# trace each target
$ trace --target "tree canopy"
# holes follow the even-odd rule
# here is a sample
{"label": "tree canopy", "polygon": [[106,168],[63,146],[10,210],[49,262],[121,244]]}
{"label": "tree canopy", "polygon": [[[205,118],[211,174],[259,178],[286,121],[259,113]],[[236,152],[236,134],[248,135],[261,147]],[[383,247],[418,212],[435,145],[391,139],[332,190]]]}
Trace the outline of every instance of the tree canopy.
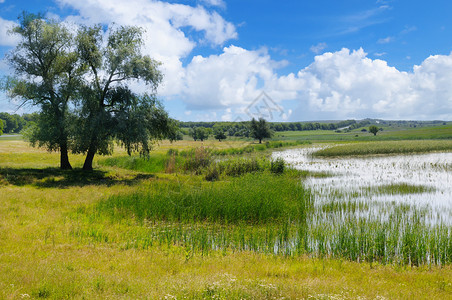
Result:
{"label": "tree canopy", "polygon": [[[139,27],[127,26],[121,26],[109,30],[104,41],[104,33],[100,24],[90,27],[82,26],[77,35],[77,47],[81,62],[87,68],[87,75],[81,85],[79,99],[81,107],[78,113],[82,116],[78,123],[79,130],[76,136],[76,151],[86,153],[83,169],[91,171],[94,154],[107,154],[111,153],[113,139],[118,139],[126,148],[128,152],[137,151],[147,156],[151,148],[150,139],[160,139],[167,135],[174,129],[168,116],[157,102],[155,98],[155,91],[163,76],[158,69],[159,63],[147,56],[141,54],[142,38],[142,31]],[[139,95],[132,92],[128,86],[132,80],[139,80],[148,86],[150,93]]]}
{"label": "tree canopy", "polygon": [[[8,55],[9,64],[15,71],[15,76],[8,79],[5,88],[12,98],[21,98],[23,102],[38,106],[40,110],[35,126],[30,131],[29,138],[33,145],[43,146],[52,151],[61,151],[60,168],[70,169],[68,150],[78,153],[87,153],[83,169],[92,171],[92,165],[95,154],[111,154],[114,140],[124,146],[129,154],[135,151],[147,156],[152,148],[153,141],[177,136],[177,123],[170,118],[156,97],[156,89],[162,78],[162,74],[158,69],[159,63],[141,52],[143,42],[141,29],[133,26],[111,26],[106,32],[101,25],[87,26],[78,26],[79,31],[69,30],[61,22],[46,19],[41,15],[23,13],[20,24],[11,31],[22,39],[17,47]],[[145,93],[137,93],[129,88],[132,81],[138,81],[145,84],[148,89]]]}
{"label": "tree canopy", "polygon": [[217,129],[214,133],[214,135],[215,139],[219,140],[221,143],[221,140],[223,140],[227,138],[227,137],[223,130],[219,129]]}
{"label": "tree canopy", "polygon": [[189,130],[189,135],[196,141],[198,140],[203,141],[208,138],[209,134],[210,134],[209,129],[210,128],[198,127],[194,127]]}
{"label": "tree canopy", "polygon": [[72,33],[59,22],[45,19],[40,15],[23,13],[19,19],[21,23],[12,29],[11,33],[19,36],[20,41],[16,48],[7,56],[8,63],[15,71],[15,76],[9,78],[6,88],[10,97],[23,99],[23,104],[29,103],[40,107],[41,115],[35,130],[31,136],[31,143],[46,147],[49,151],[60,151],[60,168],[65,169],[71,169],[68,156],[69,142],[69,112],[68,105],[75,90],[82,72],[78,59],[78,55],[73,46],[74,38]]}
{"label": "tree canopy", "polygon": [[372,124],[369,128],[369,132],[374,134],[375,137],[377,133],[378,133],[379,129],[377,126],[373,125]]}
{"label": "tree canopy", "polygon": [[253,118],[250,125],[251,136],[254,138],[259,140],[260,144],[264,138],[271,138],[272,136],[272,132],[266,120],[260,117],[258,121],[257,121]]}

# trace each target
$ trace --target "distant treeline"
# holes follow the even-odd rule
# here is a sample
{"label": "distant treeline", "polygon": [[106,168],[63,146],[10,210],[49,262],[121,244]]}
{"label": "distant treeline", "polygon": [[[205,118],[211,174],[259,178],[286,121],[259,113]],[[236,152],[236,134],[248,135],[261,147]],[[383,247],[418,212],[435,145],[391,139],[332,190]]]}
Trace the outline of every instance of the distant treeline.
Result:
{"label": "distant treeline", "polygon": [[[445,124],[445,121],[414,121],[394,120],[365,119],[363,120],[351,120],[324,122],[269,122],[270,129],[277,132],[286,131],[297,131],[320,130],[334,130],[346,132],[356,129],[368,127],[370,125],[400,127],[418,127]],[[250,121],[242,121],[240,122],[181,122],[179,123],[183,133],[190,134],[190,129],[199,128],[206,128],[210,133],[223,132],[228,136],[249,137]]]}
{"label": "distant treeline", "polygon": [[[368,120],[358,122],[354,120],[346,120],[344,121],[330,123],[308,122],[273,122],[269,123],[270,129],[274,131],[296,131],[319,130],[331,130],[344,129],[346,128],[350,130],[366,126],[372,123]],[[209,128],[214,132],[223,132],[229,136],[236,136],[249,137],[250,121],[243,121],[239,122],[180,122],[180,127],[189,129],[202,127]]]}
{"label": "distant treeline", "polygon": [[[348,120],[333,122],[269,122],[270,129],[277,132],[286,131],[330,130],[337,130],[348,131],[368,126],[372,124],[379,126],[404,127],[419,127],[445,124],[446,122],[437,120],[431,121],[415,121],[393,120],[365,119],[360,121],[352,120]],[[207,133],[212,134],[222,132],[229,136],[249,137],[250,121],[241,121],[239,122],[178,122],[182,131],[177,134],[190,134],[189,129],[200,128],[210,129]],[[31,122],[35,122],[38,116],[38,113],[25,114],[21,115],[15,114],[11,114],[4,112],[0,112],[0,119],[3,123],[3,133],[20,133],[22,129],[26,128]],[[181,139],[181,137],[174,139]]]}
{"label": "distant treeline", "polygon": [[36,118],[38,117],[38,113],[25,114],[21,115],[15,114],[11,114],[4,112],[0,112],[0,119],[3,124],[3,133],[18,133],[22,131],[22,129],[26,128],[31,122],[35,122]]}

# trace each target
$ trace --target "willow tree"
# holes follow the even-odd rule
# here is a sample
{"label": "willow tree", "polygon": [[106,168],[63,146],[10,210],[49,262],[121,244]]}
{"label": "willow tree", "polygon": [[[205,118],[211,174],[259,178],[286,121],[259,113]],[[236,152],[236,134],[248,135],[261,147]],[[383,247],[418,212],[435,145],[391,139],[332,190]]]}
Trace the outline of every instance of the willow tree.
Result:
{"label": "willow tree", "polygon": [[30,140],[33,145],[45,147],[50,151],[60,151],[60,169],[71,169],[68,155],[69,143],[69,104],[83,71],[78,61],[78,54],[74,46],[74,36],[68,29],[59,22],[46,19],[39,15],[24,13],[19,19],[21,23],[12,29],[10,33],[19,36],[20,41],[14,50],[6,56],[10,65],[15,72],[14,76],[9,78],[4,88],[8,91],[9,96],[13,98],[19,98],[23,101],[22,105],[29,103],[40,108],[40,117],[37,125],[30,135]]}
{"label": "willow tree", "polygon": [[[147,56],[140,53],[143,42],[141,29],[137,27],[121,26],[104,32],[100,25],[89,27],[81,27],[77,36],[77,47],[82,63],[86,66],[88,73],[79,96],[79,109],[78,128],[76,142],[76,151],[86,153],[86,158],[83,166],[83,170],[92,170],[93,159],[96,154],[104,155],[111,153],[114,140],[121,141],[126,147],[128,152],[137,151],[145,155],[149,153],[153,140],[160,139],[169,134],[173,128],[171,120],[155,98],[155,91],[162,78],[161,74],[158,69],[159,63]],[[145,84],[148,88],[148,94],[134,94],[127,86],[133,81],[137,81]]]}

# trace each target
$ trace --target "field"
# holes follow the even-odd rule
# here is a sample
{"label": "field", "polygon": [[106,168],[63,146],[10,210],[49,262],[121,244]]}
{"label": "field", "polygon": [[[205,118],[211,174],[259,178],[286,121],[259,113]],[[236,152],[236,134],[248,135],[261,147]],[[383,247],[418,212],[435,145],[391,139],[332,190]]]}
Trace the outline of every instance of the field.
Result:
{"label": "field", "polygon": [[[424,207],[398,203],[383,206],[389,221],[383,222],[370,212],[364,219],[359,216],[379,204],[362,200],[384,195],[409,195],[416,198],[429,195],[442,186],[432,188],[422,183],[404,184],[386,184],[376,187],[365,184],[349,193],[327,190],[327,196],[309,184],[315,181],[327,183],[334,179],[330,166],[318,171],[307,167],[291,169],[270,153],[316,148],[319,141],[341,141],[334,132],[324,132],[325,139],[298,133],[285,132],[276,140],[286,140],[260,145],[241,140],[217,142],[212,140],[201,143],[186,140],[158,145],[148,160],[138,157],[129,157],[119,148],[112,157],[96,157],[96,171],[86,173],[80,170],[83,156],[71,155],[74,171],[60,171],[57,167],[58,155],[30,147],[18,137],[0,138],[0,299],[38,298],[60,299],[64,298],[233,299],[405,299],[416,298],[447,299],[452,296],[452,231],[449,222],[430,222]],[[447,140],[451,128],[447,126],[396,131],[385,130],[378,139],[410,139],[418,134],[429,139],[437,137]],[[449,140],[426,142],[430,146],[422,151],[444,151],[451,145]],[[411,142],[381,142],[381,148],[398,148]],[[450,166],[445,162],[427,167],[450,174]],[[334,218],[351,213],[355,216],[342,223]],[[367,148],[371,143],[350,143],[348,147]],[[342,135],[351,141],[360,132]],[[375,137],[362,134],[362,141]],[[438,149],[436,142],[447,147]]]}
{"label": "field", "polygon": [[328,142],[329,141],[354,141],[405,140],[441,139],[452,139],[452,124],[445,124],[447,125],[442,125],[427,127],[410,128],[402,127],[382,127],[383,131],[378,132],[376,136],[367,132],[362,132],[361,128],[346,132],[337,133],[333,131],[322,130],[306,131],[297,131],[277,132],[275,138],[282,140],[311,140]]}

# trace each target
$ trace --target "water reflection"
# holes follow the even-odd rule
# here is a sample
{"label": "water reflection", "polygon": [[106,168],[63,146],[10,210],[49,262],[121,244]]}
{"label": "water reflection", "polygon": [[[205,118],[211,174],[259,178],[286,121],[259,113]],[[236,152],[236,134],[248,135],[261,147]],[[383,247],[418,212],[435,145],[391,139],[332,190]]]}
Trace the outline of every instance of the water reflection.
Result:
{"label": "water reflection", "polygon": [[[315,172],[328,172],[333,176],[324,178],[311,177],[306,180],[306,185],[314,192],[316,205],[320,205],[334,201],[343,201],[366,202],[374,203],[373,207],[389,206],[393,204],[403,204],[414,205],[418,208],[428,208],[430,212],[430,219],[440,219],[450,224],[452,220],[452,171],[451,167],[452,153],[438,153],[407,155],[379,156],[356,158],[334,158],[328,159],[314,157],[310,154],[322,148],[316,147],[311,148],[293,149],[273,153],[273,158],[280,157],[297,169]],[[378,187],[391,185],[395,184],[406,184],[426,187],[426,191],[421,193],[403,194],[391,194],[378,192]]]}

